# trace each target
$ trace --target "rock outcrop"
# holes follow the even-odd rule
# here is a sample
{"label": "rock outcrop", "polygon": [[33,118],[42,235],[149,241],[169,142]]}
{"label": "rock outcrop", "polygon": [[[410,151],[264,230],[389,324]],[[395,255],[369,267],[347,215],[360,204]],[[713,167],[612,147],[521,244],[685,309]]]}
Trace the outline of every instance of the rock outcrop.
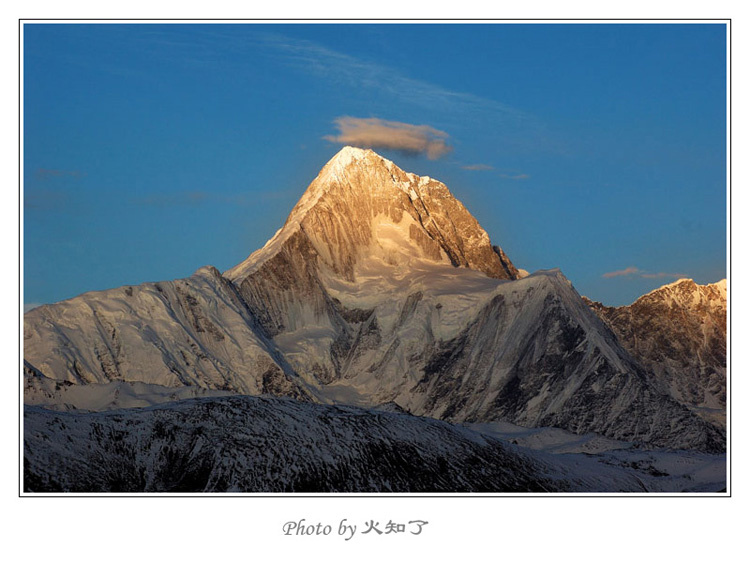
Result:
{"label": "rock outcrop", "polygon": [[586,299],[587,304],[602,318],[617,336],[621,344],[645,367],[652,372],[659,388],[706,418],[723,426],[725,422],[726,395],[727,311],[727,292],[726,279],[714,284],[700,285],[689,279],[681,279],[644,295],[629,306],[609,307]]}

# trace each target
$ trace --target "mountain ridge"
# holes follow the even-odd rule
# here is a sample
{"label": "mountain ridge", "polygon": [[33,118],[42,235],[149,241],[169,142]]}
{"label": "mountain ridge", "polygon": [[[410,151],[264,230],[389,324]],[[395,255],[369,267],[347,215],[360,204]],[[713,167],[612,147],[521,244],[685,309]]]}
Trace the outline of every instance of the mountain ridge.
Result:
{"label": "mountain ridge", "polygon": [[49,405],[75,394],[54,388],[60,385],[105,385],[121,381],[154,386],[154,395],[165,396],[172,387],[178,399],[190,387],[236,394],[270,394],[323,403],[346,403],[369,407],[388,402],[415,414],[460,422],[487,422],[504,419],[517,424],[557,426],[575,432],[599,432],[608,437],[662,447],[723,451],[725,435],[652,384],[643,369],[558,270],[536,272],[523,277],[461,203],[438,180],[406,173],[372,151],[345,148],[322,168],[281,228],[265,246],[223,274],[206,266],[189,278],[86,294],[63,303],[29,311],[24,321],[25,389],[30,401]]}
{"label": "mountain ridge", "polygon": [[691,279],[684,278],[660,287],[642,296],[627,306],[609,307],[584,297],[585,302],[613,331],[626,349],[642,364],[653,373],[653,377],[661,389],[708,420],[725,426],[726,391],[727,309],[727,284],[726,279],[700,286]]}

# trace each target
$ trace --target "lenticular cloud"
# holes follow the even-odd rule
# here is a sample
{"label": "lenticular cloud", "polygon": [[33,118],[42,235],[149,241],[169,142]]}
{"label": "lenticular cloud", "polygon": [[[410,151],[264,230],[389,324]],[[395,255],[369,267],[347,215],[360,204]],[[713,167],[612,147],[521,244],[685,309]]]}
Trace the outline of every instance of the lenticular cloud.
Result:
{"label": "lenticular cloud", "polygon": [[446,141],[449,134],[426,125],[416,125],[400,122],[383,120],[378,118],[359,118],[346,116],[335,119],[335,123],[340,133],[335,136],[331,135],[323,137],[328,141],[365,148],[394,150],[413,155],[424,155],[432,161],[441,158],[452,150]]}

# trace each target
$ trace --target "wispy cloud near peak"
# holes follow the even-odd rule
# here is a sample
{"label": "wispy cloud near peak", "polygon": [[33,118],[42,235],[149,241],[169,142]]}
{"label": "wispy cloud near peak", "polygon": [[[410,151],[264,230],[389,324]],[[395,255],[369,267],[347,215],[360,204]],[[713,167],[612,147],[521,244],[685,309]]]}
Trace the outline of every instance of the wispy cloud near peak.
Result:
{"label": "wispy cloud near peak", "polygon": [[451,148],[445,140],[450,136],[445,132],[426,125],[417,125],[394,121],[388,121],[377,118],[360,118],[346,116],[335,119],[335,124],[340,133],[336,136],[330,135],[324,137],[327,141],[366,148],[393,150],[412,155],[423,155],[432,160],[438,159],[450,152]]}

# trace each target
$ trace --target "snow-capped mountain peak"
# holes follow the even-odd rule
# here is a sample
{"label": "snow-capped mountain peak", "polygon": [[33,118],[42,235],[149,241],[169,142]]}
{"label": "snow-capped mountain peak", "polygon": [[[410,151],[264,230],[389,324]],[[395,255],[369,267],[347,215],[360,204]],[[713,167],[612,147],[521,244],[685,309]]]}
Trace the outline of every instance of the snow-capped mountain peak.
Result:
{"label": "snow-capped mountain peak", "polygon": [[313,269],[323,267],[348,280],[356,279],[356,266],[374,255],[388,263],[414,258],[482,271],[488,276],[500,279],[516,279],[517,270],[500,248],[492,246],[488,235],[445,185],[428,177],[408,173],[371,150],[345,147],[326,164],[294,207],[284,225],[264,247],[224,274],[238,284],[291,245],[305,247],[307,259],[314,261]]}

